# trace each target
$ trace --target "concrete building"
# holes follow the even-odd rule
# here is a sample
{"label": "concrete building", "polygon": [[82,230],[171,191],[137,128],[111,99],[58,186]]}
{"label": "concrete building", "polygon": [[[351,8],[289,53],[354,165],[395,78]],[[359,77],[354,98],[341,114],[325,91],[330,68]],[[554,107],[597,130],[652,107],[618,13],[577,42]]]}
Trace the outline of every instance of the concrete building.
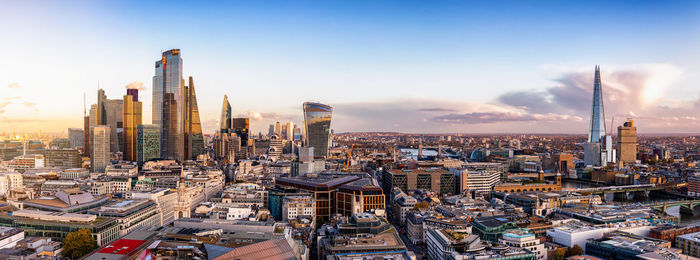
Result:
{"label": "concrete building", "polygon": [[71,149],[83,149],[84,145],[84,139],[85,133],[84,135],[84,130],[80,128],[69,128],[68,130],[68,134],[70,146]]}
{"label": "concrete building", "polygon": [[382,190],[373,178],[364,178],[359,180],[348,183],[341,186],[336,194],[336,212],[345,216],[350,216],[354,214],[366,212],[377,209],[385,210],[385,202],[386,200]]}
{"label": "concrete building", "polygon": [[441,169],[433,168],[429,168],[425,169],[384,169],[383,184],[385,193],[389,193],[393,187],[399,187],[402,191],[407,192],[419,189],[427,190],[435,192],[439,194],[445,194],[452,195],[456,194],[456,183],[457,183],[455,174]]}
{"label": "concrete building", "polygon": [[0,227],[0,249],[17,247],[17,243],[24,239],[24,230],[18,228],[6,227]]}
{"label": "concrete building", "polygon": [[82,166],[82,157],[79,151],[75,149],[48,149],[44,151],[45,161],[45,167],[71,168],[78,168]]}
{"label": "concrete building", "polygon": [[309,195],[304,196],[287,196],[283,198],[282,211],[283,221],[289,221],[289,219],[294,219],[298,216],[309,216],[315,219],[316,205],[316,201]]}
{"label": "concrete building", "polygon": [[515,229],[505,232],[499,240],[499,243],[510,247],[514,247],[526,249],[532,252],[536,253],[536,260],[547,260],[547,251],[544,244],[540,240],[535,237],[535,234],[531,233],[526,230],[522,229]]}
{"label": "concrete building", "polygon": [[91,128],[91,136],[90,140],[91,148],[90,150],[91,154],[90,156],[91,168],[93,172],[104,172],[105,167],[109,165],[110,157],[110,127],[102,125],[99,125]]}
{"label": "concrete building", "polygon": [[611,228],[586,225],[575,220],[564,225],[546,231],[547,236],[551,238],[553,242],[564,246],[571,247],[577,245],[585,250],[586,246],[586,241],[590,239],[599,239],[603,237],[603,235],[611,230]]}
{"label": "concrete building", "polygon": [[119,236],[119,227],[114,219],[108,218],[98,218],[94,215],[70,213],[60,213],[48,211],[32,210],[16,210],[8,214],[0,214],[0,226],[20,228],[24,230],[27,236],[38,237],[49,237],[61,241],[70,233],[85,228],[90,230],[98,245],[105,245],[110,242],[116,240]]}
{"label": "concrete building", "polygon": [[632,119],[628,119],[623,125],[618,127],[617,144],[617,162],[624,165],[636,162],[637,149],[637,145],[636,128]]}
{"label": "concrete building", "polygon": [[680,254],[680,250],[670,248],[670,242],[631,234],[622,232],[613,232],[606,234],[603,238],[597,239],[591,239],[586,242],[585,253],[589,255],[605,259],[686,259]]}
{"label": "concrete building", "polygon": [[677,248],[681,249],[683,254],[694,257],[700,257],[700,232],[695,232],[697,233],[693,233],[677,236],[675,242]]}
{"label": "concrete building", "polygon": [[90,171],[84,168],[70,168],[56,174],[59,176],[59,179],[64,179],[73,180],[86,179],[90,177]]}
{"label": "concrete building", "polygon": [[119,236],[123,236],[136,229],[160,226],[161,220],[159,209],[153,201],[141,199],[135,199],[131,200],[119,200],[113,201],[96,209],[88,211],[87,213],[101,217],[107,217],[115,219],[119,227]]}
{"label": "concrete building", "polygon": [[465,170],[460,170],[450,169],[450,171],[456,174],[458,180],[459,186],[459,193],[467,191],[474,191],[478,192],[489,191],[493,190],[493,187],[501,182],[501,173],[497,171],[490,171],[484,172]]}
{"label": "concrete building", "polygon": [[281,177],[276,179],[275,182],[276,187],[283,189],[297,189],[311,193],[316,203],[316,223],[324,223],[329,220],[332,214],[336,213],[336,193],[342,185],[361,179],[359,177],[351,175],[345,175],[347,176],[328,174],[330,175],[320,174],[318,175],[309,175],[301,177]]}

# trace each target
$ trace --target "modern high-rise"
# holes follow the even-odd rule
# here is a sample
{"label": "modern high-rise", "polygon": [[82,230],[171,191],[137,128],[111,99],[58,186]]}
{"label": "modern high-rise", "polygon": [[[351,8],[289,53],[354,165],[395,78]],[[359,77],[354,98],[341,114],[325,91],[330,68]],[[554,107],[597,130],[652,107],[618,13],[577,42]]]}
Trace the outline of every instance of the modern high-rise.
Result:
{"label": "modern high-rise", "polygon": [[103,89],[98,89],[95,119],[94,125],[105,125],[110,127],[110,152],[115,153],[122,151],[122,142],[123,137],[122,133],[123,125],[123,102],[121,99],[113,100],[107,98]]}
{"label": "modern high-rise", "polygon": [[287,122],[286,127],[287,130],[285,135],[285,139],[289,140],[293,140],[294,136],[294,123],[292,122]]}
{"label": "modern high-rise", "polygon": [[613,161],[612,155],[614,152],[612,149],[612,136],[606,135],[605,120],[601,79],[600,72],[600,66],[595,66],[594,86],[591,111],[591,116],[587,141],[584,145],[584,161],[586,165],[597,166],[605,166],[609,162]]}
{"label": "modern high-rise", "polygon": [[232,121],[232,131],[240,137],[241,141],[241,146],[244,147],[248,146],[248,140],[250,137],[249,129],[250,127],[249,122],[249,118],[233,118]]}
{"label": "modern high-rise", "polygon": [[84,122],[83,132],[84,136],[83,143],[83,156],[89,156],[90,154],[90,141],[89,143],[90,137],[90,118],[87,114],[84,117]]}
{"label": "modern high-rise", "polygon": [[137,160],[137,126],[142,125],[142,102],[138,101],[138,89],[127,89],[127,95],[124,95],[123,100],[123,152],[123,159],[132,162]]}
{"label": "modern high-rise", "polygon": [[202,131],[195,90],[193,79],[193,77],[189,77],[188,85],[184,87],[181,93],[182,107],[181,111],[184,111],[181,129],[184,129],[182,141],[183,146],[182,157],[178,159],[188,160],[189,159],[196,159],[196,156],[204,153],[204,139]]}
{"label": "modern high-rise", "polygon": [[138,164],[142,164],[147,161],[153,159],[160,158],[161,152],[160,153],[161,137],[160,139],[161,130],[159,126],[157,125],[148,124],[144,125],[137,125],[137,138],[136,149],[137,153],[136,160]]}
{"label": "modern high-rise", "polygon": [[282,137],[281,132],[281,126],[279,121],[275,123],[274,133],[279,137],[281,138]]}
{"label": "modern high-rise", "polygon": [[183,156],[182,151],[184,147],[182,142],[184,132],[182,128],[182,123],[183,107],[180,103],[181,97],[181,91],[184,86],[182,57],[179,49],[172,49],[162,53],[162,59],[155,62],[155,74],[153,78],[153,83],[152,124],[160,126],[161,130],[161,158],[176,159],[182,159]]}
{"label": "modern high-rise", "polygon": [[637,146],[636,128],[632,119],[628,119],[623,125],[618,127],[617,144],[617,161],[621,164],[625,164],[632,163],[636,162]]}
{"label": "modern high-rise", "polygon": [[331,130],[330,130],[333,107],[324,104],[312,102],[306,102],[303,104],[304,120],[304,134],[305,132],[304,141],[306,146],[314,147],[314,157],[328,157]]}
{"label": "modern high-rise", "polygon": [[220,132],[223,133],[229,133],[232,127],[231,128],[232,122],[231,123],[232,113],[232,109],[230,104],[226,95],[224,95],[224,98],[222,108],[220,123]]}
{"label": "modern high-rise", "polygon": [[96,126],[92,127],[90,132],[91,136],[90,140],[91,148],[91,154],[90,158],[91,162],[91,168],[93,172],[103,172],[108,164],[109,166],[110,154],[110,141],[111,131],[109,126],[101,125]]}
{"label": "modern high-rise", "polygon": [[84,133],[83,129],[79,128],[69,128],[68,130],[68,134],[69,138],[70,148],[74,149],[75,148],[83,148],[84,146]]}

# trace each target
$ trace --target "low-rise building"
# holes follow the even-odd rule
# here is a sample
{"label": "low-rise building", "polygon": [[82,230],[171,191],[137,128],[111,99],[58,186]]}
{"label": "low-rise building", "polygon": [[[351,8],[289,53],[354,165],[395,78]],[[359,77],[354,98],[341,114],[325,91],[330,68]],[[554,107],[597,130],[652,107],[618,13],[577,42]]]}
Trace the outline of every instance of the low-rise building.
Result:
{"label": "low-rise building", "polygon": [[504,233],[499,240],[499,243],[510,247],[514,247],[526,249],[532,252],[536,253],[536,260],[547,260],[547,251],[544,244],[540,240],[535,237],[535,234],[531,233],[524,229],[513,229],[515,230],[510,230]]}
{"label": "low-rise building", "polygon": [[313,220],[315,217],[316,207],[316,203],[314,199],[309,195],[300,195],[298,196],[290,196],[284,197],[283,205],[282,209],[284,221],[289,221],[289,219],[294,219],[300,216],[310,216]]}
{"label": "low-rise building", "polygon": [[0,249],[7,248],[12,248],[16,246],[18,242],[24,239],[24,230],[18,228],[8,227],[0,227]]}
{"label": "low-rise building", "polygon": [[700,232],[695,232],[697,233],[693,233],[682,235],[677,236],[675,243],[677,248],[681,249],[683,254],[688,255],[694,257],[700,257]]}
{"label": "low-rise building", "polygon": [[119,200],[113,201],[99,208],[88,211],[88,214],[92,214],[101,217],[107,217],[115,219],[119,227],[119,236],[123,236],[136,229],[157,226],[161,226],[161,217],[157,206],[152,200],[138,199],[134,199],[130,200]]}
{"label": "low-rise building", "polygon": [[35,210],[16,210],[10,213],[0,214],[0,226],[20,228],[24,230],[27,236],[38,237],[49,237],[61,241],[70,233],[85,228],[90,230],[98,245],[104,245],[114,240],[119,237],[119,226],[114,219],[87,214],[65,213]]}

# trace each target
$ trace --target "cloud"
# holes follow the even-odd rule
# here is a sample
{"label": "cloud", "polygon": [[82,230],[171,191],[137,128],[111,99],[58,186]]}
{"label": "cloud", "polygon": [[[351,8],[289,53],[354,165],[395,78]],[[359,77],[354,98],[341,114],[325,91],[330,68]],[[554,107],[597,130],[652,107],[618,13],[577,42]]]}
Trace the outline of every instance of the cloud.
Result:
{"label": "cloud", "polygon": [[146,90],[143,83],[138,81],[134,81],[126,85],[126,88],[129,89],[137,89],[141,91]]}
{"label": "cloud", "polygon": [[7,86],[10,88],[20,88],[20,87],[19,83],[11,83]]}
{"label": "cloud", "polygon": [[433,120],[446,123],[469,124],[482,124],[503,122],[538,121],[569,121],[567,120],[581,121],[583,118],[566,115],[562,115],[553,113],[541,114],[518,113],[510,112],[470,112],[472,113],[456,114],[449,114],[433,118]]}
{"label": "cloud", "polygon": [[14,100],[18,100],[22,97],[16,96],[12,97],[6,97],[5,100],[10,101]]}
{"label": "cloud", "polygon": [[457,112],[456,110],[447,108],[439,108],[435,107],[437,108],[426,108],[418,109],[418,111],[431,112]]}
{"label": "cloud", "polygon": [[32,108],[36,106],[36,103],[34,102],[33,102],[26,101],[22,103],[27,107],[31,107]]}
{"label": "cloud", "polygon": [[245,117],[251,119],[249,120],[258,121],[292,121],[297,118],[298,117],[296,117],[292,115],[283,115],[272,112],[261,112],[250,110],[249,110],[245,113],[241,113],[236,116],[237,117]]}

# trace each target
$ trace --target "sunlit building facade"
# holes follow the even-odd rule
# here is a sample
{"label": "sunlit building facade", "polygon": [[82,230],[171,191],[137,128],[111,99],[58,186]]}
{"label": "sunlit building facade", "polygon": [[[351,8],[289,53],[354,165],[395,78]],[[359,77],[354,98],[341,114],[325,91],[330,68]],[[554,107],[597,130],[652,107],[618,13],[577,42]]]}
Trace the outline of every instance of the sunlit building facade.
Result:
{"label": "sunlit building facade", "polygon": [[183,146],[182,155],[184,160],[192,159],[196,159],[196,156],[204,153],[204,141],[199,114],[195,90],[194,86],[193,77],[189,77],[189,84],[182,89],[181,93],[182,101],[181,103],[182,107],[181,111],[184,111],[181,129],[184,129],[182,141]]}
{"label": "sunlit building facade", "polygon": [[153,78],[153,96],[152,123],[161,127],[161,158],[181,159],[182,155],[182,145],[178,146],[178,144],[182,144],[183,132],[181,128],[182,117],[183,113],[179,110],[183,107],[179,105],[180,99],[180,91],[184,84],[184,80],[182,76],[183,62],[179,48],[162,52],[162,59],[155,62],[155,75]]}
{"label": "sunlit building facade", "polygon": [[229,133],[231,129],[232,108],[228,100],[227,95],[224,95],[224,98],[222,108],[220,123],[220,132],[223,133]]}
{"label": "sunlit building facade", "polygon": [[103,125],[93,126],[90,132],[91,132],[91,136],[90,140],[91,146],[91,157],[90,155],[91,163],[91,168],[93,172],[104,172],[104,170],[109,163],[110,157],[110,127]]}
{"label": "sunlit building facade", "polygon": [[131,161],[137,161],[137,126],[142,124],[142,102],[138,101],[138,89],[128,89],[127,94],[123,98],[123,152],[124,160]]}
{"label": "sunlit building facade", "polygon": [[329,148],[330,136],[331,132],[330,128],[333,108],[330,106],[324,104],[312,102],[305,102],[303,105],[304,119],[305,145],[307,146],[314,147],[314,157],[327,157]]}

